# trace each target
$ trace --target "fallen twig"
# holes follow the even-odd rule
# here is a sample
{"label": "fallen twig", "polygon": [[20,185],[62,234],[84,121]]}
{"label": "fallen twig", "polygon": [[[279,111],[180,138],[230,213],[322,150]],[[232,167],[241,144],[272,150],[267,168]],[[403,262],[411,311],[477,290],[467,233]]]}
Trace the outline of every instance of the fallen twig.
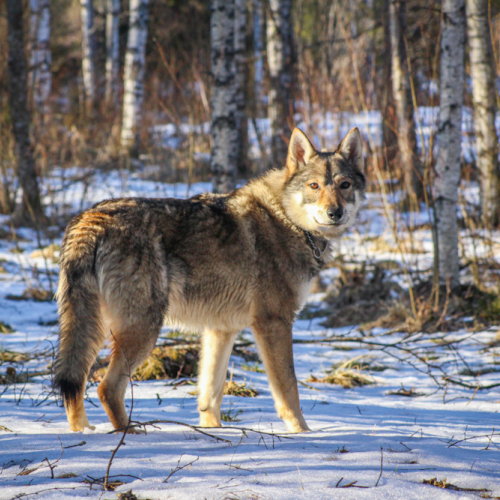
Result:
{"label": "fallen twig", "polygon": [[377,481],[375,485],[375,487],[377,487],[382,476],[383,470],[383,449],[382,447],[380,448],[381,452],[380,470],[380,473],[378,477]]}
{"label": "fallen twig", "polygon": [[354,481],[345,485],[340,485],[340,484],[344,478],[342,476],[339,481],[336,483],[335,488],[364,488],[362,489],[370,488],[370,486],[357,485],[357,480]]}
{"label": "fallen twig", "polygon": [[181,454],[181,455],[178,460],[177,466],[173,469],[171,469],[171,472],[163,482],[163,483],[167,483],[170,477],[177,472],[192,465],[195,462],[199,460],[199,455],[197,458],[190,462],[182,466],[179,466],[181,460],[184,454],[185,453]]}
{"label": "fallen twig", "polygon": [[[170,424],[179,425],[191,428],[193,430],[218,441],[225,442],[232,445],[232,442],[223,438],[220,438],[214,435],[201,430],[200,427],[177,421],[167,420],[152,420],[154,421],[142,422],[131,422],[127,429],[139,427],[154,426],[157,424]],[[119,432],[126,428],[119,428],[107,433],[111,434]]]}
{"label": "fallen twig", "polygon": [[33,495],[37,495],[44,492],[48,491],[59,490],[74,490],[78,488],[76,487],[55,487],[53,488],[49,488],[37,491],[38,492],[28,493],[21,493],[13,497],[12,500],[14,500]]}
{"label": "fallen twig", "polygon": [[449,448],[463,442],[475,439],[484,438],[489,438],[489,440],[488,447],[491,442],[491,439],[495,436],[500,436],[500,432],[495,433],[495,431],[494,427],[492,433],[488,434],[473,436],[464,438],[453,442],[447,446]]}

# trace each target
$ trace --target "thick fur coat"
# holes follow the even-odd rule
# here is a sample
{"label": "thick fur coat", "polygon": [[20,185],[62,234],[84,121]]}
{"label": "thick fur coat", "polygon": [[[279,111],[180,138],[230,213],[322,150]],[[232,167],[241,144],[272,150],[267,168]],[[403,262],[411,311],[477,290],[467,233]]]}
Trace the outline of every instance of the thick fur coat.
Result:
{"label": "thick fur coat", "polygon": [[335,152],[316,152],[302,131],[296,129],[292,136],[285,168],[272,171],[227,195],[204,194],[187,200],[130,198],[103,201],[74,218],[67,227],[61,251],[58,298],[60,321],[60,338],[54,381],[63,396],[71,429],[78,432],[90,426],[83,405],[83,394],[89,371],[107,338],[113,346],[109,369],[98,389],[99,398],[115,428],[124,428],[129,421],[124,404],[124,395],[131,373],[150,354],[164,323],[202,335],[202,355],[199,380],[200,423],[204,426],[220,426],[220,409],[229,357],[237,331],[252,327],[266,369],[278,413],[290,431],[297,432],[309,429],[301,413],[293,362],[292,323],[307,298],[311,281],[318,273],[330,254],[329,245],[355,221],[365,190],[359,132],[354,128]]}

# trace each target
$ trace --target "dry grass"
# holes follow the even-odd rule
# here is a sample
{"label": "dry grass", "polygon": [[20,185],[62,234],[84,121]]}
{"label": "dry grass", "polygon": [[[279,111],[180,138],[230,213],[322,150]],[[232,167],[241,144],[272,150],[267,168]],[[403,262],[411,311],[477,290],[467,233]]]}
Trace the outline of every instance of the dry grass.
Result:
{"label": "dry grass", "polygon": [[[474,285],[462,286],[452,294],[446,287],[435,288],[431,280],[416,282],[411,290],[412,294],[402,289],[392,277],[391,272],[377,264],[368,271],[365,266],[351,270],[341,269],[341,276],[334,281],[325,300],[329,305],[328,309],[319,312],[320,315],[329,314],[323,325],[329,328],[360,325],[361,330],[370,331],[376,327],[409,333],[424,332],[429,333],[453,331],[466,327],[480,328],[500,323],[500,295],[492,290],[486,291]],[[473,319],[464,323],[465,316]]]}
{"label": "dry grass", "polygon": [[133,379],[138,381],[147,380],[160,380],[168,378],[164,365],[163,358],[157,355],[153,352],[143,364],[139,367],[136,370],[132,377]]}
{"label": "dry grass", "polygon": [[334,328],[352,325],[363,325],[378,319],[388,313],[390,307],[396,303],[401,302],[406,294],[399,285],[388,277],[387,270],[376,265],[370,273],[363,265],[361,268],[350,270],[342,268],[340,277],[335,280],[325,300],[329,305],[330,314],[323,325],[329,328]]}
{"label": "dry grass", "polygon": [[198,373],[198,365],[199,355],[198,350],[189,348],[159,347],[154,349],[150,356],[136,371],[133,378],[136,380],[158,380],[167,378],[196,377]]}
{"label": "dry grass", "polygon": [[421,393],[414,390],[414,387],[410,388],[411,389],[406,389],[402,386],[396,391],[389,391],[385,394],[390,395],[392,395],[408,397],[419,397],[424,395],[424,393]]}
{"label": "dry grass", "polygon": [[239,415],[244,412],[242,411],[244,410],[233,408],[232,403],[231,401],[229,407],[227,410],[221,410],[220,415],[221,420],[228,423],[231,422],[240,422]]}
{"label": "dry grass", "polygon": [[241,397],[256,397],[258,394],[257,390],[250,387],[247,387],[245,382],[241,383],[235,382],[231,380],[225,383],[224,395],[229,395]]}
{"label": "dry grass", "polygon": [[241,368],[246,371],[248,371],[260,373],[265,373],[265,371],[259,363],[245,363],[241,365]]}
{"label": "dry grass", "polygon": [[[448,483],[446,478],[439,480],[435,477],[428,480],[424,479],[422,482],[424,484],[428,484],[439,488],[448,489],[455,491],[460,491],[483,492],[487,492],[491,490],[484,488],[479,489],[473,488],[467,488],[461,487]],[[482,498],[488,498],[487,496]]]}
{"label": "dry grass", "polygon": [[[134,381],[152,380],[175,379],[182,377],[196,377],[198,373],[198,361],[199,355],[198,350],[190,348],[158,347],[153,350],[151,354],[142,365],[138,367],[132,377]],[[109,358],[97,362],[97,367],[92,374],[90,379],[95,382],[99,382],[103,379],[109,364]]]}
{"label": "dry grass", "polygon": [[[224,395],[228,395],[240,397],[258,397],[258,392],[255,388],[247,387],[245,382],[241,383],[235,382],[231,380],[225,383]],[[189,392],[190,395],[197,396],[199,393],[198,389]]]}
{"label": "dry grass", "polygon": [[15,330],[8,324],[1,321],[0,322],[0,333],[5,334],[9,334],[14,332]]}
{"label": "dry grass", "polygon": [[37,302],[50,302],[54,300],[54,295],[52,292],[45,290],[41,288],[29,287],[24,291],[22,295],[19,296],[10,294],[6,296],[6,299],[19,301],[26,300],[33,300]]}
{"label": "dry grass", "polygon": [[0,363],[19,363],[28,361],[32,358],[26,353],[24,353],[8,350],[1,349],[0,352]]}
{"label": "dry grass", "polygon": [[313,375],[310,375],[306,382],[323,383],[339,385],[347,389],[368,385],[372,385],[376,384],[375,379],[369,375],[362,372],[362,365],[357,361],[363,356],[359,356],[350,360],[348,360],[334,368],[323,378],[318,378]]}
{"label": "dry grass", "polygon": [[59,259],[59,255],[60,247],[58,244],[53,243],[42,249],[35,250],[30,254],[30,258],[38,258],[42,257],[46,259],[51,259],[53,263],[58,263]]}

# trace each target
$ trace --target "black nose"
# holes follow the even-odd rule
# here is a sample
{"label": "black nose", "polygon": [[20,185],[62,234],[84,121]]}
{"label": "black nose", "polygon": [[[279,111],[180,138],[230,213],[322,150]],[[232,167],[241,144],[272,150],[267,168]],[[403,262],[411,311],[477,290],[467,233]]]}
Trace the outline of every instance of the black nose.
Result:
{"label": "black nose", "polygon": [[341,219],[344,213],[344,211],[342,207],[330,207],[327,211],[328,216],[332,221],[337,222]]}

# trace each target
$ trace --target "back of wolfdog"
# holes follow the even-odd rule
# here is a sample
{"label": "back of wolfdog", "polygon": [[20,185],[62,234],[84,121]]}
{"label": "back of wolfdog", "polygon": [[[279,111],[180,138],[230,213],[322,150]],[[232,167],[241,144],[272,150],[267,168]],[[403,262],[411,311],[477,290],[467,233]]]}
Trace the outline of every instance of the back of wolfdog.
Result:
{"label": "back of wolfdog", "polygon": [[[55,367],[55,385],[60,387],[67,409],[70,426],[73,430],[81,430],[89,425],[83,406],[83,394],[88,374],[106,338],[110,338],[112,345],[111,364],[105,379],[98,389],[101,402],[116,429],[125,426],[128,421],[122,402],[129,376],[153,348],[165,315],[167,290],[166,269],[161,257],[155,250],[146,227],[138,231],[144,222],[136,203],[123,200],[117,203],[104,203],[98,208],[92,209],[75,218],[67,228],[61,251],[59,286],[57,292],[60,321],[60,345]],[[126,219],[134,221],[132,225]]]}

